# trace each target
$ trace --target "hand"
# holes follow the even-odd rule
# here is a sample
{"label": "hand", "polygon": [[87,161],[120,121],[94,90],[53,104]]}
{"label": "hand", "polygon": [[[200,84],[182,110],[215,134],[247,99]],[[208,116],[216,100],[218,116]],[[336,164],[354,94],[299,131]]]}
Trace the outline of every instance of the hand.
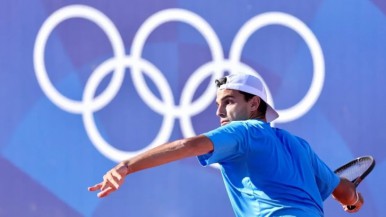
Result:
{"label": "hand", "polygon": [[96,195],[100,198],[107,196],[112,192],[113,192],[118,189],[123,183],[125,178],[128,173],[128,168],[124,163],[120,163],[109,171],[103,176],[103,181],[95,185],[88,188],[89,191],[95,191],[100,190],[100,192]]}
{"label": "hand", "polygon": [[357,200],[354,204],[350,205],[342,205],[344,210],[345,211],[349,213],[354,213],[359,211],[362,206],[364,202],[364,200],[361,194],[359,192],[357,195]]}

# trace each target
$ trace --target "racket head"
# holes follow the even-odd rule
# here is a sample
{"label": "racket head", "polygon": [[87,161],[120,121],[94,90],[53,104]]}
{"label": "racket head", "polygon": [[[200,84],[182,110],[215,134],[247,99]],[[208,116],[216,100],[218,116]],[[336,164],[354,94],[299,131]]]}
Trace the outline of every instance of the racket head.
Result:
{"label": "racket head", "polygon": [[334,171],[339,177],[343,177],[346,178],[355,184],[355,186],[358,186],[361,181],[372,171],[375,165],[375,161],[373,157],[371,156],[362,156],[353,160],[338,168]]}

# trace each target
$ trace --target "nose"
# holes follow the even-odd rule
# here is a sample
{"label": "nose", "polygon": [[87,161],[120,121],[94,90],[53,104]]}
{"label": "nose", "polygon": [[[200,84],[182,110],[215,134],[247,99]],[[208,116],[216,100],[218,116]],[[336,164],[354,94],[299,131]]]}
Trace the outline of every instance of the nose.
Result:
{"label": "nose", "polygon": [[225,111],[223,107],[222,106],[218,106],[216,111],[216,115],[221,118],[225,117],[226,115],[225,116]]}

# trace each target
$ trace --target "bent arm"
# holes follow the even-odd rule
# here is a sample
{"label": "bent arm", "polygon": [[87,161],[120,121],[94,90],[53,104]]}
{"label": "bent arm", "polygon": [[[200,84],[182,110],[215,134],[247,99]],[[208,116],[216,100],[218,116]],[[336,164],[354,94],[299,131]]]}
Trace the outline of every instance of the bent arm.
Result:
{"label": "bent arm", "polygon": [[213,144],[210,139],[203,135],[199,135],[191,138],[183,139],[164,144],[144,152],[130,159],[123,161],[106,173],[103,177],[103,181],[87,189],[90,191],[95,191],[100,190],[97,196],[100,197],[104,197],[116,190],[122,185],[126,176],[132,173],[149,168],[159,166],[174,161],[189,157],[205,154],[213,151]]}
{"label": "bent arm", "polygon": [[[356,188],[354,184],[350,181],[344,178],[340,178],[340,182],[336,188],[334,190],[332,194],[334,198],[335,199],[342,204],[343,207],[345,211],[350,212],[356,212],[360,209],[363,204],[363,198],[361,194],[356,191]],[[353,206],[356,208],[351,210],[349,208],[348,210],[348,206]]]}

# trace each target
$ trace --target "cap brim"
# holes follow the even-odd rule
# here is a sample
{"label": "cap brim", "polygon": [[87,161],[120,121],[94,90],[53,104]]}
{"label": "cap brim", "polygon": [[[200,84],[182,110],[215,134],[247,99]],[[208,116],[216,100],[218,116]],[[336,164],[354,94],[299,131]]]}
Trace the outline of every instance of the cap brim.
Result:
{"label": "cap brim", "polygon": [[267,122],[271,122],[278,118],[279,116],[278,112],[274,109],[267,103],[267,107],[266,116],[265,115]]}

